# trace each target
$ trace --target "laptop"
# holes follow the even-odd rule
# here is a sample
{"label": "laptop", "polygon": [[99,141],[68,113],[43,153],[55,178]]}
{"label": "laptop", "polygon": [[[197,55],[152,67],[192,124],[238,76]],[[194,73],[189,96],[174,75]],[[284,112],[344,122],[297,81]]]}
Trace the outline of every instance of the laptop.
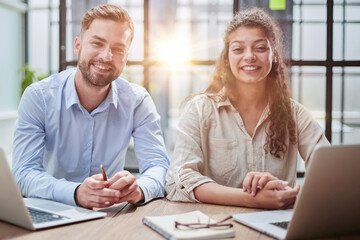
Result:
{"label": "laptop", "polygon": [[353,233],[360,234],[360,145],[341,145],[339,146],[332,146],[320,147],[315,150],[311,157],[303,185],[297,198],[294,209],[254,212],[255,213],[234,214],[233,218],[237,221],[254,229],[276,238],[281,239],[301,239],[340,236]]}
{"label": "laptop", "polygon": [[50,200],[35,198],[23,198],[20,192],[10,169],[3,150],[0,147],[0,220],[31,230],[36,230],[67,224],[98,218],[105,217],[106,213],[102,212],[98,212],[83,208],[71,206]]}

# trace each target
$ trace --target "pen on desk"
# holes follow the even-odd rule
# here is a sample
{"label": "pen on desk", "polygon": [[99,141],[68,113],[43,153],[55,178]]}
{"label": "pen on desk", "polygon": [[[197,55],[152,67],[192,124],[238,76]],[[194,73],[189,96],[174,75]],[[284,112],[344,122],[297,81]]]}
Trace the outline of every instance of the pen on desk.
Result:
{"label": "pen on desk", "polygon": [[102,164],[100,164],[101,172],[102,172],[103,180],[106,181],[108,180],[107,176]]}

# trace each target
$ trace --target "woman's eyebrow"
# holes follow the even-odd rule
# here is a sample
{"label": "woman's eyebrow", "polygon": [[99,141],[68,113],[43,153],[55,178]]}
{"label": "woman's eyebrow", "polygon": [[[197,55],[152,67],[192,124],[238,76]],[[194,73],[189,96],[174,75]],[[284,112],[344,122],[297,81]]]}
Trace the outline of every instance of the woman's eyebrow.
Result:
{"label": "woman's eyebrow", "polygon": [[[264,41],[265,42],[269,42],[267,41],[269,40],[265,39],[261,38],[263,39],[258,39],[252,42],[256,43]],[[229,44],[238,43],[245,43],[246,41],[239,40],[235,40],[233,41]]]}

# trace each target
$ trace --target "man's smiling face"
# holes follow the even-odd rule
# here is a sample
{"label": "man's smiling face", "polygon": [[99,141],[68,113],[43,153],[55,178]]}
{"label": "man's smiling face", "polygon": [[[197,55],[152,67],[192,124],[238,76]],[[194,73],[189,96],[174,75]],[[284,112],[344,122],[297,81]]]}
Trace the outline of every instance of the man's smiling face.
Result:
{"label": "man's smiling face", "polygon": [[131,31],[127,24],[122,22],[106,19],[94,19],[89,28],[82,33],[80,38],[75,38],[74,51],[78,56],[78,67],[85,81],[92,86],[99,87],[103,87],[108,85],[120,75],[127,62],[128,52],[131,42]]}

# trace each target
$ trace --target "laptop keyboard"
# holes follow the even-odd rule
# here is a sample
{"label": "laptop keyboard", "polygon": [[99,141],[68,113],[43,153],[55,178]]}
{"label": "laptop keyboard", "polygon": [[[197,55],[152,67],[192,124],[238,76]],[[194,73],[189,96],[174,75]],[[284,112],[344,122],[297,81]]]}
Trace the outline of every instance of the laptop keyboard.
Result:
{"label": "laptop keyboard", "polygon": [[284,229],[287,229],[290,222],[288,221],[284,221],[286,222],[280,222],[270,223],[276,226],[280,227]]}
{"label": "laptop keyboard", "polygon": [[28,207],[28,210],[34,223],[42,223],[47,222],[60,220],[65,219],[67,219],[67,217],[66,217],[51,213],[39,210]]}

